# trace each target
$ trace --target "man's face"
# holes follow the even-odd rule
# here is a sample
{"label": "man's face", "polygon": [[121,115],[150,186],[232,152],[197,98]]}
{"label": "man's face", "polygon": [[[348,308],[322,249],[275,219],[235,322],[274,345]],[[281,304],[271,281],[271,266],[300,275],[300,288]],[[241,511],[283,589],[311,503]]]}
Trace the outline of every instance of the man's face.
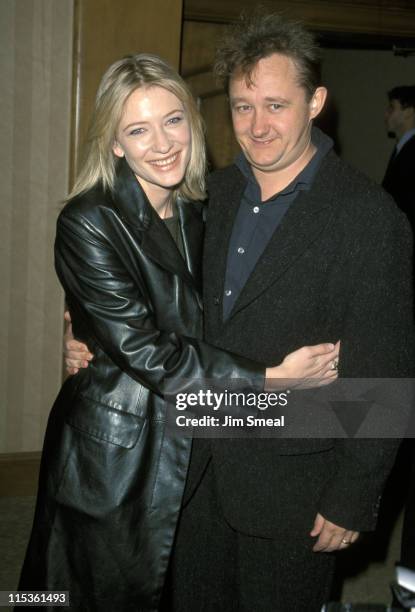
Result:
{"label": "man's face", "polygon": [[237,73],[230,80],[229,92],[233,124],[235,135],[248,161],[255,169],[265,172],[272,172],[287,168],[298,160],[310,145],[311,120],[319,113],[324,104],[326,91],[323,87],[318,88],[311,100],[307,100],[306,90],[298,84],[297,69],[292,59],[280,54],[274,54],[259,61],[252,73],[252,83],[243,75]]}
{"label": "man's face", "polygon": [[385,112],[385,122],[388,133],[395,135],[399,135],[405,130],[407,109],[402,108],[400,101],[393,99],[389,101],[389,102]]}

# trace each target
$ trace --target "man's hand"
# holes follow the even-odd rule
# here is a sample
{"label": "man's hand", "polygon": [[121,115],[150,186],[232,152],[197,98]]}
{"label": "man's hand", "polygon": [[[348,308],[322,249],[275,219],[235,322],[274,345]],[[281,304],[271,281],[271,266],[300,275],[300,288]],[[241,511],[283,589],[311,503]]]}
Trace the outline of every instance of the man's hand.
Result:
{"label": "man's hand", "polygon": [[89,361],[93,359],[93,355],[88,350],[88,348],[85,344],[81,343],[74,339],[72,329],[71,319],[69,311],[65,311],[64,317],[68,324],[65,331],[64,338],[64,359],[67,373],[71,375],[76,374],[80,368],[85,368],[89,366]]}
{"label": "man's hand", "polygon": [[313,552],[332,552],[338,550],[342,550],[346,548],[357,540],[359,536],[359,532],[347,530],[325,519],[319,512],[316,517],[312,531],[310,532],[310,536],[318,538],[313,548]]}

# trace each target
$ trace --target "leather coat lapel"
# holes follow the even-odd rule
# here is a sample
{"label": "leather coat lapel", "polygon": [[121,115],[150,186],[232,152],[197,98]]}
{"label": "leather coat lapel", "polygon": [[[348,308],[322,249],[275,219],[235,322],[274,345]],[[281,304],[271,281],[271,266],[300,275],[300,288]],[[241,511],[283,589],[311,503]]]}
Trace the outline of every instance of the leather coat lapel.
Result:
{"label": "leather coat lapel", "polygon": [[[124,221],[133,229],[135,238],[147,256],[164,268],[175,274],[179,275],[194,287],[196,283],[186,266],[186,264],[163,223],[152,207],[135,176],[124,159],[119,162],[113,197],[114,204]],[[182,227],[183,241],[186,246],[188,238]],[[193,268],[195,268],[195,263],[193,259]]]}
{"label": "leather coat lapel", "polygon": [[186,202],[179,200],[177,204],[187,266],[200,292],[202,289],[201,267],[204,235],[204,224],[202,214],[202,205],[198,202]]}

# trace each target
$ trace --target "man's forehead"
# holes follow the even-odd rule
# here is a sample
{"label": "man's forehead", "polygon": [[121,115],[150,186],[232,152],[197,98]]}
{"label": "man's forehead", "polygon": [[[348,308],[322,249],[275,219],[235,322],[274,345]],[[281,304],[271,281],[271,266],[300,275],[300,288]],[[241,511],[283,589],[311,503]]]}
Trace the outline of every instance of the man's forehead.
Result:
{"label": "man's forehead", "polygon": [[265,85],[271,86],[275,81],[275,84],[288,83],[297,84],[298,80],[298,70],[292,58],[282,54],[273,54],[259,60],[254,65],[246,67],[240,67],[235,70],[230,79],[230,88],[234,87],[253,89]]}
{"label": "man's forehead", "polygon": [[274,54],[258,61],[252,68],[244,70],[240,69],[235,71],[229,82],[229,92],[230,98],[245,96],[258,95],[264,97],[282,97],[287,98],[300,95],[300,90],[305,94],[304,89],[300,83],[300,79],[297,67],[294,62],[290,57],[280,54]]}

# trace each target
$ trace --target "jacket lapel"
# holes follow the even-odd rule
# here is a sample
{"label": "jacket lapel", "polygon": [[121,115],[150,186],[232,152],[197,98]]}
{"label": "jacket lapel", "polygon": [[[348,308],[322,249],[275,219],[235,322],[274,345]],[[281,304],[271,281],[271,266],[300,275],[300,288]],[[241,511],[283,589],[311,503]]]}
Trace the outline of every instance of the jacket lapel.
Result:
{"label": "jacket lapel", "polygon": [[405,155],[405,153],[409,153],[410,149],[415,145],[415,135],[413,135],[404,143],[399,152],[396,152],[395,157],[394,155],[393,161],[394,161],[399,158],[401,154]]}
{"label": "jacket lapel", "polygon": [[327,198],[323,198],[319,189],[312,189],[300,193],[289,209],[274,233],[237,299],[230,314],[230,318],[247,306],[280,278],[303,254],[309,247],[325,230],[331,218],[332,210],[327,202]]}
{"label": "jacket lapel", "polygon": [[[113,197],[114,205],[123,219],[131,228],[138,243],[146,255],[162,267],[180,276],[187,282],[194,286],[195,282],[167,229],[149,202],[135,176],[124,159],[119,162]],[[188,231],[184,232],[182,227],[183,240],[186,245]],[[192,263],[196,256],[192,255]]]}
{"label": "jacket lapel", "polygon": [[[248,280],[238,297],[227,321],[257,298],[282,276],[301,256],[307,249],[325,230],[333,213],[332,202],[327,200],[327,193],[331,193],[327,183],[333,175],[332,166],[336,164],[336,157],[330,152],[324,160],[311,189],[300,193],[289,209],[271,238]],[[210,238],[207,244],[209,252],[206,258],[206,265],[212,265],[216,273],[216,279],[212,279],[214,284],[214,295],[223,296],[226,269],[227,251],[233,224],[245,186],[245,180],[241,173],[235,168],[232,174],[228,171],[227,184],[216,185],[217,192],[214,197],[218,204],[215,204],[216,214],[211,227],[207,227],[207,234]],[[214,264],[214,234],[220,230],[223,237],[223,247],[217,255],[218,261]]]}
{"label": "jacket lapel", "polygon": [[201,269],[204,232],[203,205],[198,202],[186,202],[178,199],[177,205],[185,254],[187,267],[201,293],[202,286]]}
{"label": "jacket lapel", "polygon": [[[208,306],[205,310],[205,315],[209,320],[209,326],[213,325],[216,330],[222,325],[222,310],[221,306],[225,280],[228,249],[234,222],[245,186],[245,179],[235,166],[222,170],[217,171],[212,177],[211,185],[208,182],[209,202],[206,225],[206,232],[203,263],[204,273],[204,301]],[[215,307],[209,307],[215,303]]]}

